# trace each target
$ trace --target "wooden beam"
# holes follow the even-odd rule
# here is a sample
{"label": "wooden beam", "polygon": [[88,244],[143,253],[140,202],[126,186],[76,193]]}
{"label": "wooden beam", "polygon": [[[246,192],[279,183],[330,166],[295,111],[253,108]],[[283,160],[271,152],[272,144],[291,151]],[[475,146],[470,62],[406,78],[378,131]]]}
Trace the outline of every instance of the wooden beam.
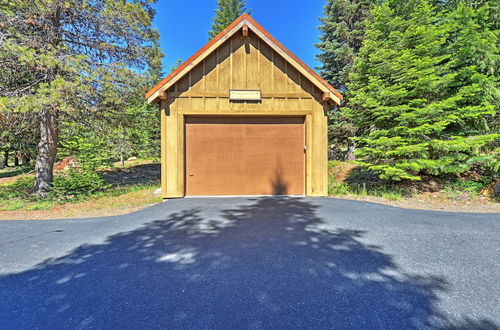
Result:
{"label": "wooden beam", "polygon": [[244,24],[246,25],[243,25],[242,30],[242,37],[246,39],[249,36],[248,25]]}
{"label": "wooden beam", "polygon": [[330,93],[326,92],[325,91],[322,95],[322,100],[323,102],[327,102],[331,100],[331,98]]}
{"label": "wooden beam", "polygon": [[161,94],[157,97],[161,100],[159,101],[166,101],[168,99],[167,92],[162,92],[164,93],[159,93]]}
{"label": "wooden beam", "polygon": [[[228,98],[229,96],[227,92],[196,92],[188,91],[186,92],[173,92],[169,93],[169,97],[172,98],[182,97],[189,98],[187,97],[196,98]],[[305,99],[320,98],[322,94],[318,93],[319,94],[311,94],[304,92],[279,93],[271,92],[262,92],[262,98],[300,98]]]}

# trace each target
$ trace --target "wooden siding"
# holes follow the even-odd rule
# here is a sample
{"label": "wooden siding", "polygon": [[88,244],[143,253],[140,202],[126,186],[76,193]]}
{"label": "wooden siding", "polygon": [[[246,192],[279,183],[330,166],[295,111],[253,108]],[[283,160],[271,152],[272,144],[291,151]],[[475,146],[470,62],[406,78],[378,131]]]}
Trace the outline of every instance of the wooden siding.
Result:
{"label": "wooden siding", "polygon": [[[293,116],[302,115],[306,117],[306,143],[308,149],[306,153],[306,195],[315,196],[327,195],[327,119],[325,112],[327,105],[322,102],[322,92],[269,46],[251,31],[249,31],[249,38],[244,40],[239,32],[226,41],[217,49],[167,90],[168,101],[162,101],[162,190],[164,198],[183,197],[185,193],[184,140],[184,115],[275,115]],[[229,89],[262,89],[262,102],[229,102]]]}

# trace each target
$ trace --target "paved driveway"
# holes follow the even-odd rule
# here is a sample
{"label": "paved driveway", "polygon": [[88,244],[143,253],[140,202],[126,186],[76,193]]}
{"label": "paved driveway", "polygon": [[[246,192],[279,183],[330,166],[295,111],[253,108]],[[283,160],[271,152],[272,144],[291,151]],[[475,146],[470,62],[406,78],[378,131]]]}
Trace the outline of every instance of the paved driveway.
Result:
{"label": "paved driveway", "polygon": [[72,328],[199,328],[354,329],[406,329],[437,328],[464,329],[497,329],[500,324],[500,271],[499,258],[500,216],[496,214],[463,214],[408,210],[362,202],[322,198],[212,198],[172,200],[126,216],[90,219],[49,221],[0,221],[0,328]]}

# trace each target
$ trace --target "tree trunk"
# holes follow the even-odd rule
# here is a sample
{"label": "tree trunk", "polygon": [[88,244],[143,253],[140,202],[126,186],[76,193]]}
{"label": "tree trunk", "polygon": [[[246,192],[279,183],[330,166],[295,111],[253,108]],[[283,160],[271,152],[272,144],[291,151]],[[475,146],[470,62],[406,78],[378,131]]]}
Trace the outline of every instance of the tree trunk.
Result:
{"label": "tree trunk", "polygon": [[4,151],[4,156],[3,161],[1,167],[4,168],[8,167],[8,163],[9,151],[7,150]]}
{"label": "tree trunk", "polygon": [[17,167],[19,166],[19,157],[17,152],[15,152],[14,157],[14,166]]}
{"label": "tree trunk", "polygon": [[355,154],[356,147],[354,141],[349,137],[347,141],[348,147],[346,155],[346,160],[349,161],[353,161],[356,159]]}
{"label": "tree trunk", "polygon": [[29,166],[30,159],[28,155],[27,154],[23,154],[22,157],[22,165],[25,166]]}
{"label": "tree trunk", "polygon": [[122,170],[125,166],[124,161],[124,152],[125,146],[124,148],[125,140],[125,130],[123,126],[122,127],[122,134],[120,146],[120,161]]}
{"label": "tree trunk", "polygon": [[59,134],[58,120],[57,115],[48,110],[42,110],[40,118],[40,140],[38,146],[38,152],[35,164],[35,185],[33,191],[34,194],[39,197],[45,197],[49,191],[53,176],[53,169],[55,158],[56,157]]}

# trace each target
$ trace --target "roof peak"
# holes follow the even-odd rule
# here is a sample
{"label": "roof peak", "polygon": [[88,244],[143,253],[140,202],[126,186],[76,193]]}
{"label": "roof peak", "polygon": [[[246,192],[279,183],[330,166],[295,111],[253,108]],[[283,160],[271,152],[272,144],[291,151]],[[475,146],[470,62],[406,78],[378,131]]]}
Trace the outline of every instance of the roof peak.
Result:
{"label": "roof peak", "polygon": [[145,96],[151,104],[155,99],[160,97],[160,93],[167,89],[181,77],[188,73],[200,58],[202,59],[209,55],[212,51],[216,49],[226,40],[234,34],[245,25],[271,46],[276,51],[294,66],[321,90],[330,94],[330,99],[339,105],[342,95],[297,57],[279,42],[247,13],[243,13],[234,21],[230,25],[224,29],[187,60],[150,90]]}

